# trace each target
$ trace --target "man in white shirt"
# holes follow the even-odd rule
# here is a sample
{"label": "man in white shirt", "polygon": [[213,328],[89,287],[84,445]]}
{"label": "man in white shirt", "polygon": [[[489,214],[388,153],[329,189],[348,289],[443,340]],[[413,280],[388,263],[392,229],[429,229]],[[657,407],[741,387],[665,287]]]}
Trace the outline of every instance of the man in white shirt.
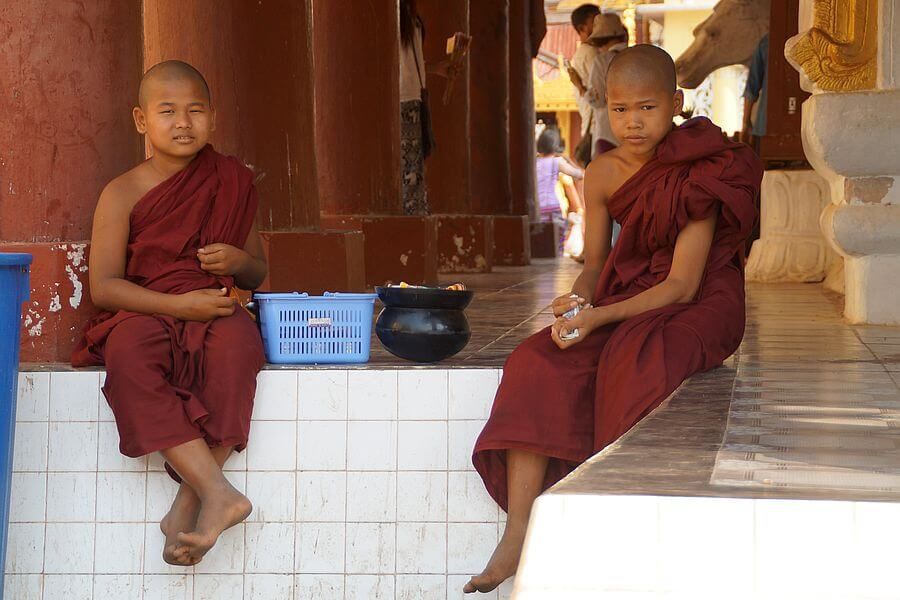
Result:
{"label": "man in white shirt", "polygon": [[[574,55],[571,60],[569,70],[571,79],[573,69],[578,79],[583,82],[590,81],[590,70],[593,65],[595,56],[600,51],[594,46],[587,43],[593,31],[593,23],[596,16],[600,14],[600,8],[593,4],[583,4],[573,11],[571,17],[572,25],[579,37],[579,44]],[[592,107],[580,92],[576,97],[577,106],[581,117],[581,135],[585,136],[591,123]]]}
{"label": "man in white shirt", "polygon": [[606,13],[596,16],[593,22],[593,28],[586,45],[594,47],[596,51],[592,63],[588,69],[588,78],[584,79],[579,76],[572,79],[582,99],[591,106],[593,116],[591,130],[593,141],[592,158],[601,153],[614,148],[619,144],[612,132],[609,122],[606,101],[606,77],[610,63],[616,54],[627,47],[628,34],[619,16],[613,13]]}

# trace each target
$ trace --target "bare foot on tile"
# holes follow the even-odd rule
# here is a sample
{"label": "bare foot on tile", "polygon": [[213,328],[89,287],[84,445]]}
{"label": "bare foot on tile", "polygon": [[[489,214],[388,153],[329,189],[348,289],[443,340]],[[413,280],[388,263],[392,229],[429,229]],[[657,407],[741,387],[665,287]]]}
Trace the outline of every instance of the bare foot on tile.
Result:
{"label": "bare foot on tile", "polygon": [[509,578],[515,575],[525,540],[525,532],[524,528],[519,533],[508,526],[483,572],[479,575],[472,577],[463,589],[464,594],[479,592],[486,593],[492,591]]}
{"label": "bare foot on tile", "polygon": [[178,566],[191,566],[199,561],[193,559],[189,555],[186,547],[179,547],[177,537],[179,532],[193,530],[196,526],[201,505],[199,499],[190,487],[182,483],[170,509],[160,523],[160,528],[165,537],[165,543],[163,551],[163,559],[166,563]]}
{"label": "bare foot on tile", "polygon": [[198,561],[214,546],[223,531],[244,521],[252,513],[252,505],[249,499],[239,492],[226,481],[224,486],[216,493],[207,494],[201,504],[196,526],[193,531],[179,532],[176,537],[178,547],[175,552],[185,551],[191,560]]}

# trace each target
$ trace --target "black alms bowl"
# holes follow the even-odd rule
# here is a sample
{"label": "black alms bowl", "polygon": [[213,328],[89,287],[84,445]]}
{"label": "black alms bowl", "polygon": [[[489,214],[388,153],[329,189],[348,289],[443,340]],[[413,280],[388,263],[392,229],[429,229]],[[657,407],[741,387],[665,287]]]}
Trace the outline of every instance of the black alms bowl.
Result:
{"label": "black alms bowl", "polygon": [[400,288],[378,287],[376,291],[385,305],[376,322],[376,335],[386,349],[396,356],[412,361],[426,363],[435,362],[451,357],[463,349],[470,340],[471,333],[468,321],[463,310],[472,299],[473,293],[469,291],[451,291],[432,288]]}

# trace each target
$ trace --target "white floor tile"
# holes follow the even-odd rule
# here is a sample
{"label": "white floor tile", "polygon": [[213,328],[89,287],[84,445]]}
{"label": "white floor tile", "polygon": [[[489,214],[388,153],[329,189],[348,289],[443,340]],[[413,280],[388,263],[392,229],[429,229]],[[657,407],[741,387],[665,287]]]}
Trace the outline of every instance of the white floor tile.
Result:
{"label": "white floor tile", "polygon": [[396,547],[396,523],[347,523],[347,574],[364,574],[393,573],[395,569]]}
{"label": "white floor tile", "polygon": [[247,465],[249,470],[266,471],[277,471],[292,470],[296,469],[297,451],[297,425],[295,421],[261,421],[253,423],[250,438],[247,449]]}
{"label": "white floor tile", "polygon": [[169,511],[178,489],[178,484],[174,482],[168,474],[164,472],[151,472],[146,474],[147,481],[146,488],[146,520],[150,522],[159,522]]}
{"label": "white floor tile", "polygon": [[296,514],[297,521],[324,521],[343,522],[346,517],[347,487],[347,472],[302,472],[297,472],[297,488],[298,492]]}
{"label": "white floor tile", "polygon": [[43,473],[12,473],[9,522],[33,522],[45,520],[46,502],[46,490],[47,476]]}
{"label": "white floor tile", "polygon": [[450,420],[473,419],[488,419],[491,407],[499,382],[497,369],[456,369],[449,372],[449,416]]}
{"label": "white floor tile", "polygon": [[15,441],[13,471],[43,472],[47,470],[48,452],[48,443],[49,427],[47,423],[34,422],[34,423],[25,422],[16,424],[15,435]]}
{"label": "white floor tile", "polygon": [[343,421],[299,421],[298,426],[298,468],[302,470],[342,470],[346,468],[347,460],[347,423]]}
{"label": "white floor tile", "polygon": [[48,469],[52,471],[96,471],[98,462],[98,422],[50,422],[50,432]]}
{"label": "white floor tile", "polygon": [[143,522],[145,518],[146,496],[146,473],[99,472],[97,476],[97,511],[96,520],[100,522]]}
{"label": "white floor tile", "polygon": [[296,472],[261,472],[249,471],[247,475],[247,495],[253,504],[254,509],[247,521],[253,522],[289,522],[294,521],[296,505]]}
{"label": "white floor tile", "polygon": [[472,452],[477,438],[484,427],[485,421],[481,420],[467,420],[463,421],[449,421],[449,462],[448,466],[450,470],[474,470],[472,463]]}
{"label": "white floor tile", "polygon": [[396,600],[446,600],[447,596],[446,575],[397,575],[396,580]]}
{"label": "white floor tile", "polygon": [[100,422],[98,426],[99,435],[98,471],[120,472],[124,471],[131,472],[143,472],[147,470],[147,457],[132,458],[122,455],[119,449],[120,439],[115,422]]}
{"label": "white floor tile", "polygon": [[345,583],[345,600],[394,600],[395,594],[394,575],[347,575]]}
{"label": "white floor tile", "polygon": [[244,575],[219,575],[199,574],[194,576],[194,595],[193,600],[228,600],[233,599],[238,600],[244,597]]}
{"label": "white floor tile", "polygon": [[203,561],[194,567],[195,573],[212,574],[240,574],[244,572],[245,556],[245,529],[246,525],[242,523],[223,532],[213,549],[204,557]]}
{"label": "white floor tile", "polygon": [[399,392],[398,407],[398,417],[402,420],[446,420],[448,416],[448,370],[403,370],[398,372],[398,388]]}
{"label": "white floor tile", "polygon": [[304,420],[343,420],[347,419],[348,391],[348,372],[344,370],[307,370],[299,372],[299,419]]}
{"label": "white floor tile", "polygon": [[193,577],[188,575],[160,575],[145,575],[143,578],[143,600],[192,600],[193,594]]}
{"label": "white floor tile", "polygon": [[94,523],[48,523],[46,527],[46,535],[44,559],[44,573],[51,574],[89,573],[93,572],[94,546]]}
{"label": "white floor tile", "polygon": [[770,500],[755,500],[756,544],[756,588],[761,597],[770,597],[776,594],[811,595],[831,593],[852,593],[852,589],[844,589],[846,568],[851,558],[849,551],[839,550],[852,548],[853,540],[854,506],[848,502]]}
{"label": "white floor tile", "polygon": [[497,524],[477,523],[448,523],[448,573],[457,574],[479,574],[486,564],[497,544]]}
{"label": "white floor tile", "polygon": [[306,574],[296,575],[295,583],[296,589],[295,596],[295,600],[313,600],[344,599],[344,575]]}
{"label": "white floor tile", "polygon": [[143,559],[145,527],[144,523],[97,523],[96,528],[96,543],[94,572],[104,574],[126,574],[141,573],[143,568]]}
{"label": "white floor tile", "polygon": [[354,370],[349,372],[348,418],[352,420],[380,420],[384,419],[393,420],[397,418],[397,371],[393,370],[378,371],[374,370]]}
{"label": "white floor tile", "polygon": [[664,497],[659,500],[660,528],[660,553],[664,558],[660,564],[661,574],[660,589],[697,594],[709,593],[718,594],[740,581],[751,582],[753,574],[754,514],[753,501],[736,499]]}
{"label": "white floor tile", "polygon": [[294,596],[293,575],[262,574],[248,575],[245,577],[244,588],[244,600],[293,600]]}
{"label": "white floor tile", "polygon": [[343,574],[345,563],[345,523],[298,523],[297,529],[295,557],[296,561],[296,571],[302,573]]}
{"label": "white floor tile", "polygon": [[347,472],[347,522],[392,522],[396,520],[397,474],[393,472]]}
{"label": "white floor tile", "polygon": [[245,569],[246,573],[267,573],[286,574],[293,573],[295,544],[295,525],[291,523],[246,523]]}
{"label": "white floor tile", "polygon": [[47,520],[51,522],[86,522],[95,520],[96,512],[97,473],[47,473]]}
{"label": "white floor tile", "polygon": [[[5,572],[16,574],[38,574],[43,572],[44,557],[45,523],[10,523],[8,531],[7,552]],[[26,586],[30,585],[30,579],[22,579],[17,585]]]}
{"label": "white floor tile", "polygon": [[125,600],[141,600],[143,595],[142,584],[142,575],[138,574],[127,574],[123,575],[94,575],[94,598],[97,600],[116,600],[120,599]]}
{"label": "white floor tile", "polygon": [[400,421],[398,429],[398,470],[429,470],[446,470],[448,461],[448,433],[446,421]]}
{"label": "white floor tile", "polygon": [[50,373],[42,372],[28,372],[18,374],[17,391],[16,419],[18,422],[29,421],[47,422],[49,418]]}
{"label": "white floor tile", "polygon": [[4,598],[8,598],[16,600],[41,600],[43,575],[26,575],[12,574],[6,573],[4,580]]}
{"label": "white floor tile", "polygon": [[397,573],[416,574],[445,574],[447,570],[447,523],[398,523],[397,528],[397,562],[396,569]]}
{"label": "white floor tile", "polygon": [[447,521],[448,476],[447,472],[399,472],[398,477],[398,496],[397,507],[398,521],[432,521],[443,522]]}
{"label": "white floor tile", "polygon": [[853,553],[853,564],[849,568],[857,593],[866,597],[879,600],[886,600],[897,595],[895,571],[895,541],[900,538],[900,504],[893,502],[857,502],[854,507],[855,519],[855,529]]}
{"label": "white floor tile", "polygon": [[259,373],[257,380],[257,389],[254,403],[253,414],[253,420],[297,420],[297,371],[291,370],[264,370]]}
{"label": "white floor tile", "polygon": [[350,421],[347,442],[347,470],[383,470],[392,471],[396,469],[397,461],[397,423],[393,421]]}
{"label": "white floor tile", "polygon": [[98,396],[99,392],[99,374],[95,371],[62,371],[52,373],[50,381],[50,421],[97,421],[99,416]]}
{"label": "white floor tile", "polygon": [[91,575],[44,575],[42,600],[92,600],[93,588],[93,579]]}
{"label": "white floor tile", "polygon": [[448,487],[448,520],[452,522],[497,522],[499,509],[496,503],[487,492],[480,476],[473,472],[457,472],[448,473],[449,482]]}

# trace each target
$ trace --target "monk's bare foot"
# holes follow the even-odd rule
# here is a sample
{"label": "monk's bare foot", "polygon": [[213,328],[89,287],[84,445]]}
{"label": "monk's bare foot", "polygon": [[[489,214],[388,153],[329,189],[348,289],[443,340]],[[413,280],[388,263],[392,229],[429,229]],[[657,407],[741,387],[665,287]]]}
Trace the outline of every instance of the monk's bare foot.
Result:
{"label": "monk's bare foot", "polygon": [[178,551],[184,549],[192,560],[199,561],[214,545],[223,531],[240,523],[246,519],[252,511],[252,505],[248,498],[227,483],[218,492],[208,494],[202,502],[195,530],[187,532],[183,531],[177,534]]}
{"label": "monk's bare foot", "polygon": [[166,563],[178,566],[191,566],[197,562],[190,557],[186,548],[178,545],[177,536],[179,532],[192,530],[196,527],[200,506],[200,502],[195,493],[183,483],[174,500],[170,510],[160,522],[160,528],[165,537],[165,543],[163,551],[163,559]]}
{"label": "monk's bare foot", "polygon": [[521,531],[514,531],[508,526],[483,572],[479,575],[472,577],[463,589],[464,593],[480,592],[485,593],[490,592],[516,573],[525,538],[525,528],[521,527]]}

